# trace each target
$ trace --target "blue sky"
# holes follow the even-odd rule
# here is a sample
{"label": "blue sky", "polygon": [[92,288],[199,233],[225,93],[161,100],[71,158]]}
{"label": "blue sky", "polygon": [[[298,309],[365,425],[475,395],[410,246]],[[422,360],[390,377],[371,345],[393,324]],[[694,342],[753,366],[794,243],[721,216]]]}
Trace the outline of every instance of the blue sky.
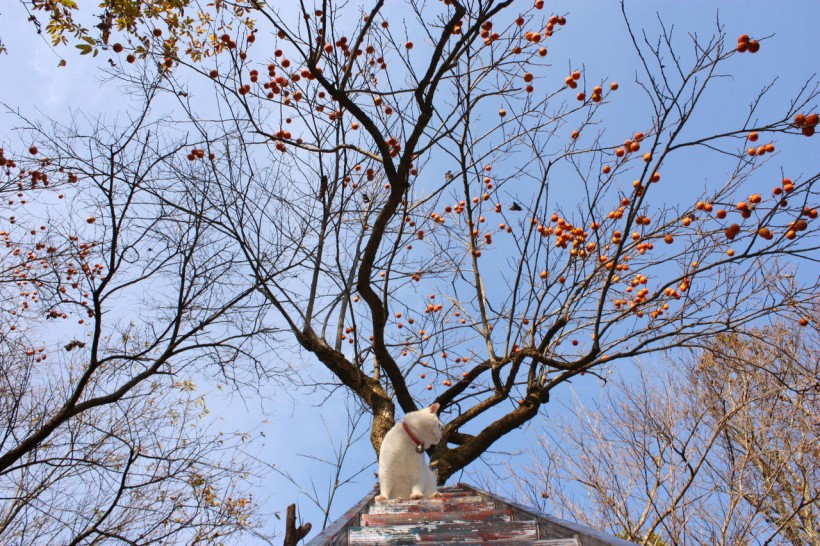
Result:
{"label": "blue sky", "polygon": [[[706,36],[715,30],[716,6],[720,5],[720,19],[729,37],[746,33],[756,37],[770,36],[757,54],[736,57],[732,77],[720,82],[693,130],[713,130],[711,120],[735,112],[741,116],[761,86],[778,78],[770,100],[782,107],[797,87],[818,70],[817,53],[820,49],[820,35],[815,28],[820,12],[820,3],[814,0],[781,2],[739,1],[723,2],[654,2],[634,0],[626,5],[635,28],[645,28],[650,37],[658,34],[657,14],[682,37],[691,32]],[[71,110],[80,110],[92,116],[103,114],[114,116],[127,106],[127,101],[112,83],[106,83],[98,68],[106,63],[106,53],[96,60],[80,57],[70,48],[54,51],[35,32],[18,2],[6,0],[0,12],[0,36],[10,52],[0,56],[0,101],[30,117],[65,119]],[[259,456],[276,465],[310,491],[312,479],[321,494],[332,479],[331,468],[305,456],[331,457],[328,445],[343,440],[348,421],[340,394],[323,403],[322,396],[293,393],[270,384],[264,391],[266,401],[249,394],[244,398],[215,392],[208,399],[217,422],[249,428],[264,434],[257,445]],[[647,116],[644,99],[634,82],[637,67],[634,52],[628,40],[617,1],[549,2],[548,10],[567,15],[568,26],[550,43],[550,59],[558,75],[567,73],[564,67],[584,65],[585,73],[620,82],[622,107],[608,117],[608,130],[624,132],[650,122],[633,116]],[[283,511],[288,503],[298,501],[304,518],[320,528],[321,517],[290,483],[273,473],[269,473],[258,496],[266,501],[266,512]],[[816,172],[820,166],[820,138],[790,142],[775,160],[776,166],[799,163]],[[375,481],[371,472],[366,472],[337,496],[331,518],[339,514],[369,491]],[[350,452],[349,472],[375,460],[366,435]],[[513,434],[498,447],[499,451],[527,453],[530,430]],[[695,162],[682,166],[699,190],[712,165]],[[561,403],[570,400],[571,388],[557,390],[546,413],[560,410]],[[598,393],[594,378],[573,386],[583,397]],[[10,139],[11,118],[0,115],[0,143]],[[669,187],[669,200],[688,195],[685,183]],[[296,366],[317,371],[297,353],[285,358]],[[486,468],[478,463],[469,470],[482,473]],[[63,56],[68,62],[65,68],[56,67]]]}

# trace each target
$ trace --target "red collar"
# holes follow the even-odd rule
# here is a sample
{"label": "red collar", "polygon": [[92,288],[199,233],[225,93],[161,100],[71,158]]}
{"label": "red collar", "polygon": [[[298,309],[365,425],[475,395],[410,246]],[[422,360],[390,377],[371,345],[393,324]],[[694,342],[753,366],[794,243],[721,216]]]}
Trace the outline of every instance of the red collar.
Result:
{"label": "red collar", "polygon": [[424,447],[423,443],[418,440],[409,427],[406,422],[402,421],[402,425],[405,431],[412,441],[416,444],[416,449],[415,447],[416,452],[420,454],[424,452]]}

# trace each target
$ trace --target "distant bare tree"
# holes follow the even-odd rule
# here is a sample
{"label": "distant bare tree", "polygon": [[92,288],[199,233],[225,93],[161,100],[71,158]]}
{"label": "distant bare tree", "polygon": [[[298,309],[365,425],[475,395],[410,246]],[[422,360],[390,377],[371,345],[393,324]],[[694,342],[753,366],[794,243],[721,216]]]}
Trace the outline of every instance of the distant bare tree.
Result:
{"label": "distant bare tree", "polygon": [[[124,124],[76,119],[73,124],[43,126],[19,117],[18,141],[0,150],[0,180],[3,253],[0,258],[0,536],[5,544],[90,544],[112,539],[131,544],[215,541],[255,529],[258,507],[248,491],[251,468],[242,453],[243,436],[218,433],[207,425],[207,408],[193,380],[209,367],[225,381],[243,382],[260,374],[251,339],[266,330],[261,321],[262,309],[252,283],[237,288],[227,278],[237,256],[196,216],[186,216],[164,206],[157,195],[171,179],[185,175],[186,162],[173,159],[188,143],[152,121],[151,106],[157,86],[147,86],[142,109]],[[191,208],[203,206],[188,195]]]}
{"label": "distant bare tree", "polygon": [[348,407],[346,432],[337,435],[335,431],[327,430],[328,444],[331,448],[331,454],[323,454],[300,453],[299,456],[319,462],[329,470],[329,476],[326,484],[317,484],[314,478],[310,477],[310,488],[306,483],[302,483],[284,470],[274,465],[266,465],[298,488],[301,494],[320,510],[323,516],[319,529],[323,530],[331,521],[331,511],[334,507],[334,501],[345,486],[355,483],[356,479],[363,475],[367,475],[367,471],[374,468],[375,459],[363,460],[350,460],[350,450],[365,437],[367,432],[361,430],[362,419],[366,414],[361,409],[354,411]]}
{"label": "distant bare tree", "polygon": [[546,431],[531,471],[519,483],[529,502],[615,533],[644,545],[675,544],[721,545],[762,544],[820,545],[820,356],[820,337],[816,328],[796,330],[784,324],[716,338],[712,348],[699,358],[671,362],[658,376],[640,365],[637,377],[628,373],[606,388],[604,401],[591,407],[575,406],[575,416]]}

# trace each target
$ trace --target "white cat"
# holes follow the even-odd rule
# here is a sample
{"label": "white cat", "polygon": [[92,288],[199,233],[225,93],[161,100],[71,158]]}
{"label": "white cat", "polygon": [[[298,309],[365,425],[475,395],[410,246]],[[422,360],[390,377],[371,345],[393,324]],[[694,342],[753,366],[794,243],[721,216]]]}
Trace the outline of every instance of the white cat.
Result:
{"label": "white cat", "polygon": [[439,404],[436,403],[427,408],[406,414],[402,422],[396,424],[386,435],[381,444],[379,459],[379,473],[380,495],[376,497],[377,501],[396,498],[404,498],[417,499],[441,496],[436,487],[437,481],[435,473],[428,466],[424,451],[441,440],[443,426],[437,415]]}

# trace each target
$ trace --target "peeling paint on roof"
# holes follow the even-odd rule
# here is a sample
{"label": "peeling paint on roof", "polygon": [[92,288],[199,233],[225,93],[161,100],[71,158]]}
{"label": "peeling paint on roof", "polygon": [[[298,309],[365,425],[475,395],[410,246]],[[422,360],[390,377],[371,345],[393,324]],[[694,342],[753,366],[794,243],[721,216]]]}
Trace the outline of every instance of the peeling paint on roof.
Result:
{"label": "peeling paint on roof", "polygon": [[416,500],[398,499],[376,502],[377,488],[369,494],[329,527],[309,542],[307,546],[333,546],[419,544],[462,544],[506,546],[530,545],[551,546],[626,546],[632,544],[580,525],[558,519],[464,484],[441,488],[442,498]]}

